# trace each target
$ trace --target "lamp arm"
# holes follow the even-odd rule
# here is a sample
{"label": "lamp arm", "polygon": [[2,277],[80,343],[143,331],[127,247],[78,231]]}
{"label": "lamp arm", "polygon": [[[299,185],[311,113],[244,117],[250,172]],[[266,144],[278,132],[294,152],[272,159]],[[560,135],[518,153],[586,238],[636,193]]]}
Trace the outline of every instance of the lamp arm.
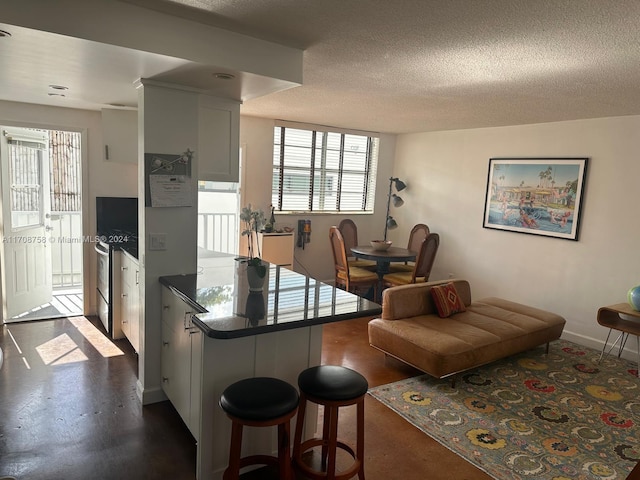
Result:
{"label": "lamp arm", "polygon": [[383,239],[386,243],[387,237],[388,223],[390,208],[390,204],[392,192],[392,186],[394,178],[392,177],[391,176],[390,180],[388,197],[387,204],[385,220],[384,237]]}

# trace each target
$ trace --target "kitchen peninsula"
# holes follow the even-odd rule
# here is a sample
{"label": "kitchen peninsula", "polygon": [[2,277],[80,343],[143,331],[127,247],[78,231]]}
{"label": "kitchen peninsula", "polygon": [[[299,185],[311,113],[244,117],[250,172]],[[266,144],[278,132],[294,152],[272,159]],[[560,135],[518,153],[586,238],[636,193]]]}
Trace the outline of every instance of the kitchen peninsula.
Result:
{"label": "kitchen peninsula", "polygon": [[[270,265],[262,292],[249,292],[245,262],[221,254],[199,260],[199,273],[159,277],[162,287],[162,381],[163,389],[197,441],[196,477],[200,479],[221,478],[227,463],[231,423],[218,405],[220,394],[230,384],[243,378],[262,376],[278,377],[296,386],[298,374],[306,368],[321,364],[322,324],[380,314],[380,306],[365,299],[279,266]],[[277,448],[275,432],[257,429],[246,432],[244,442],[247,454],[275,452]],[[314,434],[317,413],[308,411],[306,436]]]}

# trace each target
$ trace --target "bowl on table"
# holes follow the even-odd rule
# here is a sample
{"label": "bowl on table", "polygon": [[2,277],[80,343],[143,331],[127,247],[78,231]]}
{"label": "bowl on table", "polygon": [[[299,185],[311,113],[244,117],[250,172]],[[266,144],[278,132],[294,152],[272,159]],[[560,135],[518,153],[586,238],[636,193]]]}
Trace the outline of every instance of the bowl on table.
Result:
{"label": "bowl on table", "polygon": [[391,245],[392,245],[392,241],[388,240],[387,241],[383,240],[372,240],[374,241],[370,241],[370,244],[373,249],[379,251],[383,251],[388,250]]}

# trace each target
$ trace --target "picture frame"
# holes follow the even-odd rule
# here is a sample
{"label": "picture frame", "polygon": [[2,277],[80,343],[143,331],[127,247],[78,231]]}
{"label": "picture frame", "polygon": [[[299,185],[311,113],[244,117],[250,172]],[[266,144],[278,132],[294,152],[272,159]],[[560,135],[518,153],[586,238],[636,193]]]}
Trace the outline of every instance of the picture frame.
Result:
{"label": "picture frame", "polygon": [[577,241],[578,237],[588,158],[491,158],[489,162],[483,222],[484,228],[545,236]]}

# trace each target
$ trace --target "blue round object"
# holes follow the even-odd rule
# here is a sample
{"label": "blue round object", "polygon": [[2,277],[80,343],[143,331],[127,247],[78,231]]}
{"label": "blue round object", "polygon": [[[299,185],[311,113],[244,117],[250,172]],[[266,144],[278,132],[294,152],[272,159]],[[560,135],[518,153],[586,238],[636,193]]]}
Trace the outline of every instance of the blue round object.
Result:
{"label": "blue round object", "polygon": [[628,302],[631,307],[636,311],[640,311],[640,285],[628,289],[627,298]]}

